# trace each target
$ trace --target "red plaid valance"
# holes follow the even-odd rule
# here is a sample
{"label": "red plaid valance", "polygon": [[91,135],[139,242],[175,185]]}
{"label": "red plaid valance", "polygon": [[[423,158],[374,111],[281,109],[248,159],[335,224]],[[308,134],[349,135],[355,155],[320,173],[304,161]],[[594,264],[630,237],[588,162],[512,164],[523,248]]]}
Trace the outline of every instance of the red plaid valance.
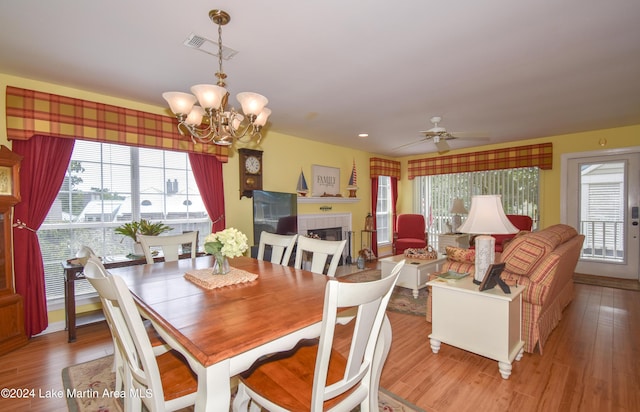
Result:
{"label": "red plaid valance", "polygon": [[413,179],[419,176],[468,172],[529,167],[537,167],[547,170],[552,169],[552,143],[539,144],[492,150],[462,154],[411,160],[408,163],[408,178]]}
{"label": "red plaid valance", "polygon": [[401,172],[401,163],[397,161],[379,158],[370,158],[370,177],[373,178],[381,176],[387,176],[394,177],[400,180]]}
{"label": "red plaid valance", "polygon": [[194,144],[189,137],[180,135],[177,131],[175,118],[94,102],[46,93],[7,86],[6,97],[6,112],[7,134],[9,140],[28,140],[34,135],[39,135],[88,140],[159,149],[214,155],[222,162],[226,162],[228,157],[228,147],[211,144]]}

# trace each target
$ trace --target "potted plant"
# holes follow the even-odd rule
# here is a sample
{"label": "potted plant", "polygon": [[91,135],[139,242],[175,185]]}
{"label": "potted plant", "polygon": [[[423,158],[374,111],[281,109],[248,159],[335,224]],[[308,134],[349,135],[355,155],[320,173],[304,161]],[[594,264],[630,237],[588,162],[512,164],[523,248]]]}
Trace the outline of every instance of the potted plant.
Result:
{"label": "potted plant", "polygon": [[172,230],[173,228],[161,222],[156,222],[154,223],[145,219],[140,219],[142,220],[125,223],[115,229],[116,233],[133,239],[134,243],[134,254],[139,255],[143,254],[140,244],[137,239],[137,235],[143,235],[156,236]]}

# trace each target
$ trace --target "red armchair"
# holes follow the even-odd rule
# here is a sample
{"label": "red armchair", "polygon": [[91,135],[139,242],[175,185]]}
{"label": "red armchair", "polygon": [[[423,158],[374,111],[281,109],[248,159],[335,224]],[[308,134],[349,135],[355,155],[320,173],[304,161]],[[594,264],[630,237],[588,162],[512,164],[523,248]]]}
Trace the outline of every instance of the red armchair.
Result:
{"label": "red armchair", "polygon": [[420,214],[402,214],[397,216],[396,226],[396,230],[393,235],[393,255],[403,254],[406,248],[426,248],[428,243],[428,235],[425,230],[426,226],[424,216]]}

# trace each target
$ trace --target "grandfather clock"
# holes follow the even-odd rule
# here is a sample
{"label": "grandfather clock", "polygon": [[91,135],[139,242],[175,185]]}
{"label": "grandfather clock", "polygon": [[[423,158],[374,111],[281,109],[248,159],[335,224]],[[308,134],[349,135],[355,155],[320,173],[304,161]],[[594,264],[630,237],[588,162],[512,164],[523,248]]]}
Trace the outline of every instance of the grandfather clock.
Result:
{"label": "grandfather clock", "polygon": [[0,291],[0,356],[27,343],[28,339],[25,333],[24,324],[23,297],[15,293],[12,265],[12,207],[20,201],[19,182],[19,169],[22,156],[16,154],[4,146],[0,146],[0,153]]}

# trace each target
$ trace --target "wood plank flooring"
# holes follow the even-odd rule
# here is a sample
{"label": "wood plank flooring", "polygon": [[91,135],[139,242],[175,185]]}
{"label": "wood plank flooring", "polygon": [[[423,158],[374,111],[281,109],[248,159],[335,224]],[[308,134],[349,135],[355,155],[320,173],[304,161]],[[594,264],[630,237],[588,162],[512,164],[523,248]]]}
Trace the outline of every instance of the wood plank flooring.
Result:
{"label": "wood plank flooring", "polygon": [[[394,335],[391,351],[381,379],[381,386],[430,412],[463,411],[603,411],[640,411],[640,292],[577,284],[575,299],[564,312],[564,317],[545,345],[543,355],[526,353],[521,361],[514,363],[513,372],[509,380],[502,380],[496,362],[443,344],[438,355],[431,354],[428,336],[432,327],[421,317],[389,312]],[[112,344],[106,324],[102,323],[79,328],[77,343],[66,343],[66,332],[58,332],[33,338],[27,346],[0,357],[0,387],[36,389],[35,393],[62,390],[61,371],[65,366],[91,360],[112,353]],[[66,399],[36,398],[25,399],[0,399],[0,410],[43,411],[66,411]]]}

